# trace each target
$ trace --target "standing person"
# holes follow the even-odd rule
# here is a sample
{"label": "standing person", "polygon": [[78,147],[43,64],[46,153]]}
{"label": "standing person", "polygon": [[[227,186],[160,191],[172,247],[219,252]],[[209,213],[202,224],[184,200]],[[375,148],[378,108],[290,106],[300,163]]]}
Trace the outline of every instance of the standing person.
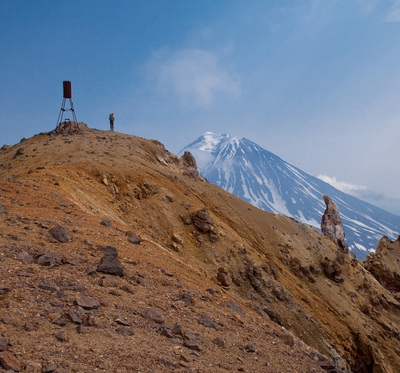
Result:
{"label": "standing person", "polygon": [[110,130],[113,131],[114,131],[114,123],[115,117],[114,113],[111,113],[109,116],[110,126]]}

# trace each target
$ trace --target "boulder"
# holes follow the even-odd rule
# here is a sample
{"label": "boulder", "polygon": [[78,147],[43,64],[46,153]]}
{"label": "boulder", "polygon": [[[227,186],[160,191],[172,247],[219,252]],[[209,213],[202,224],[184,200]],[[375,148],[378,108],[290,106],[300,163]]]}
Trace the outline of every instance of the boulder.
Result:
{"label": "boulder", "polygon": [[128,231],[126,234],[128,237],[128,242],[135,244],[140,244],[142,240],[140,239],[136,233],[132,231]]}
{"label": "boulder", "polygon": [[51,229],[50,228],[49,232],[52,237],[57,241],[61,243],[66,243],[70,241],[70,238],[68,229],[64,227],[55,227]]}
{"label": "boulder", "polygon": [[336,204],[327,196],[323,194],[323,198],[326,205],[326,208],[322,217],[321,222],[321,230],[324,235],[332,238],[338,245],[343,252],[348,253],[349,251],[347,243],[345,241],[345,235],[343,225],[340,218],[338,209]]}
{"label": "boulder", "polygon": [[105,256],[117,257],[118,255],[118,251],[115,247],[111,246],[98,246],[97,249],[102,252]]}
{"label": "boulder", "polygon": [[117,276],[123,277],[125,273],[124,274],[124,269],[123,265],[119,259],[115,256],[105,256],[101,258],[100,262],[97,267],[97,272],[100,272],[112,275]]}
{"label": "boulder", "polygon": [[153,321],[157,323],[162,324],[164,323],[164,317],[158,312],[153,309],[149,308],[142,312],[142,317],[144,317],[146,319]]}
{"label": "boulder", "polygon": [[212,218],[209,214],[206,207],[205,207],[201,210],[199,210],[193,214],[192,219],[193,223],[200,232],[205,233],[212,231],[212,227],[214,223]]}

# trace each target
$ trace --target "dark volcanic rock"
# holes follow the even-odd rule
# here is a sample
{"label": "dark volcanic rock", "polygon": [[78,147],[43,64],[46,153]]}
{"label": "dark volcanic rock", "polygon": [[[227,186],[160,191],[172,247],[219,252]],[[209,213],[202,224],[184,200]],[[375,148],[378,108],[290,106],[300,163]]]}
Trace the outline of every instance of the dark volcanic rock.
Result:
{"label": "dark volcanic rock", "polygon": [[104,226],[112,228],[112,222],[110,220],[104,219],[106,220],[102,220],[100,224]]}
{"label": "dark volcanic rock", "polygon": [[23,148],[19,148],[14,155],[13,159],[14,157],[14,159],[20,156],[24,155],[24,150]]}
{"label": "dark volcanic rock", "polygon": [[128,242],[135,244],[140,244],[142,240],[138,237],[136,233],[132,231],[128,231],[126,234],[128,237]]}
{"label": "dark volcanic rock", "polygon": [[60,341],[63,342],[67,342],[67,339],[65,335],[62,331],[60,331],[56,334],[56,338]]}
{"label": "dark volcanic rock", "polygon": [[115,247],[111,246],[98,246],[97,249],[102,252],[105,256],[109,256],[116,257],[118,256],[118,251]]}
{"label": "dark volcanic rock", "polygon": [[235,302],[233,301],[229,301],[225,303],[226,306],[232,310],[244,316],[246,315],[242,308]]}
{"label": "dark volcanic rock", "polygon": [[29,253],[24,250],[17,254],[17,258],[22,262],[26,264],[30,264],[33,263],[34,259],[33,258]]}
{"label": "dark volcanic rock", "polygon": [[202,351],[202,349],[199,342],[198,341],[189,339],[184,342],[184,346],[188,348],[189,349],[196,351]]}
{"label": "dark volcanic rock", "polygon": [[55,227],[51,229],[50,228],[49,232],[53,238],[57,241],[62,243],[66,243],[70,241],[70,238],[68,229],[64,227]]}
{"label": "dark volcanic rock", "polygon": [[8,349],[9,342],[8,341],[6,338],[1,338],[0,341],[0,352],[5,351]]}
{"label": "dark volcanic rock", "polygon": [[164,317],[158,312],[150,308],[149,308],[142,312],[142,317],[144,317],[146,319],[151,320],[157,323],[162,324],[164,323]]}
{"label": "dark volcanic rock", "polygon": [[124,336],[130,336],[134,334],[134,331],[132,329],[125,326],[121,326],[115,329],[115,331],[119,334],[120,334]]}
{"label": "dark volcanic rock", "polygon": [[203,315],[198,321],[198,323],[206,327],[215,329],[216,330],[220,329],[217,322],[213,320],[209,317],[205,315]]}
{"label": "dark volcanic rock", "polygon": [[112,275],[123,277],[124,275],[124,269],[123,265],[117,257],[113,256],[103,256],[105,257],[101,258],[100,262],[97,267],[97,271],[100,272]]}
{"label": "dark volcanic rock", "polygon": [[255,353],[257,351],[256,347],[252,344],[247,344],[244,348],[245,351],[249,353]]}
{"label": "dark volcanic rock", "polygon": [[52,253],[47,253],[42,255],[38,258],[37,263],[43,266],[54,266],[55,264],[55,255]]}
{"label": "dark volcanic rock", "polygon": [[338,244],[340,248],[343,252],[348,253],[349,251],[347,243],[345,241],[345,235],[344,230],[339,214],[338,209],[335,203],[327,196],[323,194],[323,198],[326,205],[326,208],[322,217],[321,222],[321,230],[324,235],[332,238]]}
{"label": "dark volcanic rock", "polygon": [[4,213],[6,211],[6,207],[2,204],[0,202],[0,213]]}

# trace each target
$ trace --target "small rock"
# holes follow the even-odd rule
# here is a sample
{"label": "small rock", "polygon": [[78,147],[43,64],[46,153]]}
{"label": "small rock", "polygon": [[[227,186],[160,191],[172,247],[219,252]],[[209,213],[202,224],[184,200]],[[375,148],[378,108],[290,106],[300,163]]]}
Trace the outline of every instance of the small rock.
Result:
{"label": "small rock", "polygon": [[245,316],[245,313],[242,308],[233,301],[229,301],[225,303],[226,306],[232,310],[244,316]]}
{"label": "small rock", "polygon": [[82,325],[78,325],[76,329],[77,333],[82,334],[88,333],[86,332],[88,331],[86,327]]}
{"label": "small rock", "polygon": [[66,243],[70,241],[70,238],[68,229],[64,227],[55,227],[51,229],[50,228],[49,232],[52,237],[57,241],[61,243]]}
{"label": "small rock", "polygon": [[71,321],[76,324],[82,324],[82,320],[76,313],[73,309],[69,309],[68,311],[68,315]]}
{"label": "small rock", "polygon": [[60,331],[56,334],[56,338],[60,341],[63,342],[67,342],[67,339],[65,335],[62,331]]}
{"label": "small rock", "polygon": [[226,273],[220,272],[219,272],[217,276],[218,281],[219,281],[222,286],[229,287],[232,283],[232,279],[230,275]]}
{"label": "small rock", "polygon": [[180,324],[178,323],[177,323],[172,327],[171,332],[174,335],[178,335],[183,337],[184,333],[182,328]]}
{"label": "small rock", "polygon": [[8,293],[9,293],[12,291],[8,288],[4,287],[0,285],[0,295]]}
{"label": "small rock", "polygon": [[34,260],[32,256],[27,252],[24,250],[17,254],[17,259],[18,259],[22,262],[26,264],[30,264],[33,263]]}
{"label": "small rock", "polygon": [[216,290],[213,288],[209,288],[205,290],[211,294],[211,295],[215,296],[216,294]]}
{"label": "small rock", "polygon": [[11,352],[7,351],[2,351],[4,352],[0,352],[0,363],[3,368],[7,370],[15,371],[16,372],[20,372],[21,370],[21,364],[18,360]]}
{"label": "small rock", "polygon": [[115,247],[111,246],[98,246],[97,249],[102,252],[105,256],[109,256],[116,257],[118,256],[118,251]]}
{"label": "small rock", "polygon": [[35,330],[35,325],[29,322],[26,322],[24,326],[24,330],[28,332],[32,332],[31,331]]}
{"label": "small rock", "polygon": [[43,290],[50,291],[54,292],[59,290],[59,288],[56,284],[47,282],[43,282],[39,284],[39,288]]}
{"label": "small rock", "polygon": [[279,337],[283,343],[289,346],[289,347],[293,347],[295,343],[294,339],[291,335],[287,334],[285,334]]}
{"label": "small rock", "polygon": [[162,335],[168,338],[173,339],[174,337],[174,336],[171,331],[171,328],[165,325],[161,327],[160,332],[161,330],[161,335]]}
{"label": "small rock", "polygon": [[176,242],[174,243],[182,244],[183,242],[182,238],[179,236],[175,234],[173,234],[172,237],[172,241]]}
{"label": "small rock", "polygon": [[198,341],[189,339],[184,342],[184,346],[192,350],[197,351],[202,351],[202,349]]}
{"label": "small rock", "polygon": [[123,335],[124,336],[130,336],[134,334],[134,331],[132,329],[125,326],[119,326],[115,331],[119,334]]}
{"label": "small rock", "polygon": [[120,325],[127,326],[131,326],[131,323],[129,321],[118,318],[115,318],[114,321],[115,322]]}
{"label": "small rock", "polygon": [[216,329],[214,330],[218,330],[219,328],[218,323],[213,320],[209,317],[205,315],[203,315],[198,321],[198,323],[206,327]]}
{"label": "small rock", "polygon": [[100,304],[96,299],[85,296],[80,297],[76,298],[75,303],[79,306],[85,309],[96,309],[100,307]]}
{"label": "small rock", "polygon": [[41,373],[42,371],[42,366],[41,364],[37,362],[30,361],[26,364],[25,368],[25,372],[28,373]]}
{"label": "small rock", "polygon": [[56,368],[54,364],[50,363],[49,364],[48,363],[44,369],[44,372],[47,373],[55,372],[56,370]]}
{"label": "small rock", "polygon": [[54,321],[54,324],[59,326],[63,326],[67,325],[70,321],[68,318],[62,317]]}
{"label": "small rock", "polygon": [[110,220],[104,219],[106,220],[102,220],[100,224],[106,227],[112,228],[112,222]]}
{"label": "small rock", "polygon": [[24,155],[24,152],[23,148],[19,148],[14,155],[13,159],[14,157],[14,159],[20,156]]}
{"label": "small rock", "polygon": [[244,348],[245,351],[249,353],[255,353],[257,351],[256,347],[252,344],[247,344]]}
{"label": "small rock", "polygon": [[40,256],[37,261],[38,264],[44,266],[51,266],[51,267],[55,265],[55,255],[52,253],[48,253]]}
{"label": "small rock", "polygon": [[124,275],[124,268],[122,264],[119,259],[113,256],[104,256],[97,267],[97,271],[100,272],[117,276],[123,277]]}
{"label": "small rock", "polygon": [[134,294],[134,290],[131,286],[127,285],[123,285],[122,287],[121,285],[121,290],[122,290],[130,294]]}
{"label": "small rock", "polygon": [[157,323],[162,324],[164,323],[164,317],[158,312],[150,308],[149,308],[142,312],[142,317],[144,317],[146,319],[153,321]]}
{"label": "small rock", "polygon": [[6,209],[6,207],[2,204],[0,202],[0,213],[5,213]]}
{"label": "small rock", "polygon": [[9,342],[8,341],[6,338],[1,338],[0,341],[0,352],[5,351],[8,349]]}
{"label": "small rock", "polygon": [[140,244],[142,241],[135,232],[131,231],[129,231],[125,234],[128,236],[128,242],[135,244]]}
{"label": "small rock", "polygon": [[215,338],[213,341],[213,343],[217,346],[221,348],[224,348],[226,345],[226,338],[222,337],[218,336],[220,337]]}

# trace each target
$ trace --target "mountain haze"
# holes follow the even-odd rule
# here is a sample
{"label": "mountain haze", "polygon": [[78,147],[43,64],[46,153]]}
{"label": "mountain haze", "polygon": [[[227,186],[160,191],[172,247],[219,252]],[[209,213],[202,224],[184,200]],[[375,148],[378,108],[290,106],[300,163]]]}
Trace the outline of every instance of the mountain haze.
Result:
{"label": "mountain haze", "polygon": [[208,181],[217,185],[257,207],[266,211],[286,215],[320,230],[321,217],[325,209],[322,197],[325,193],[337,204],[344,227],[348,245],[358,258],[365,259],[367,254],[375,249],[376,244],[383,235],[395,239],[400,231],[400,217],[340,191],[329,184],[304,172],[249,140],[234,138],[228,135],[218,135],[208,132],[186,147],[179,154],[189,150],[196,158],[199,171]]}
{"label": "mountain haze", "polygon": [[198,174],[191,156],[178,157],[166,150],[160,142],[114,132],[92,129],[83,123],[60,123],[55,130],[26,139],[12,146],[3,146],[0,151],[0,369],[7,371],[46,372],[210,372],[394,373],[400,365],[400,289],[398,285],[400,242],[382,238],[375,254],[370,254],[367,264],[342,253],[334,242],[311,227],[286,216],[266,212],[206,181]]}

